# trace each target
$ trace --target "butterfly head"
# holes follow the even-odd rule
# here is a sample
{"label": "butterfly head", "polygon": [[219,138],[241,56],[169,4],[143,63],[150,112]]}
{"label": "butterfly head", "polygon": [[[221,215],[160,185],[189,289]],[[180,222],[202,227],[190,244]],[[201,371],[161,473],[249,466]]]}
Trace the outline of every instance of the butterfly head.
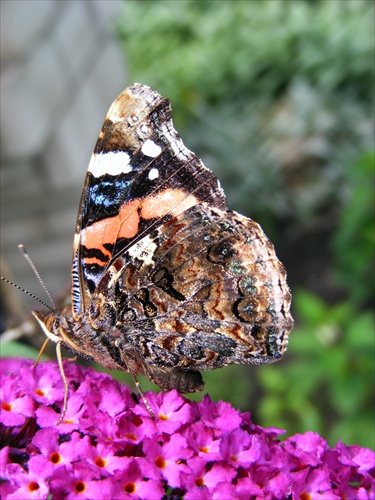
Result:
{"label": "butterfly head", "polygon": [[74,338],[73,325],[63,310],[62,314],[53,313],[49,313],[45,315],[36,311],[32,311],[33,316],[35,317],[47,338],[57,344],[62,344],[66,347],[75,352],[80,352],[79,346],[71,340]]}
{"label": "butterfly head", "polygon": [[32,311],[33,316],[35,317],[46,336],[51,340],[56,343],[61,342],[61,337],[58,333],[59,328],[59,317],[55,314],[50,314],[44,315],[37,311]]}

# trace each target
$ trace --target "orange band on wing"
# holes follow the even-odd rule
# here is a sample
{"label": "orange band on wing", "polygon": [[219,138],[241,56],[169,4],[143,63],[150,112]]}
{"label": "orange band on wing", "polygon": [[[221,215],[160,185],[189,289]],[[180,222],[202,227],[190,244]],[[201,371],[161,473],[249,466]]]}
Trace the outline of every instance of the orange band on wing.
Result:
{"label": "orange band on wing", "polygon": [[106,263],[101,260],[95,257],[85,257],[84,260],[85,264],[88,265],[96,265],[102,266]]}
{"label": "orange band on wing", "polygon": [[[104,247],[104,244],[114,244],[118,238],[132,238],[138,233],[140,218],[137,210],[141,203],[140,198],[133,201],[123,205],[120,210],[117,216],[107,218],[99,221],[90,226],[86,227],[82,232],[82,236],[81,240],[86,249],[98,249],[110,260],[111,252]],[[91,262],[91,257],[84,260],[88,264],[94,263],[104,265],[105,263],[97,261]]]}
{"label": "orange band on wing", "polygon": [[141,204],[141,199],[134,199],[133,201],[123,205],[120,209],[118,217],[120,220],[120,229],[114,241],[118,238],[133,238],[138,233],[140,220],[138,209]]}
{"label": "orange band on wing", "polygon": [[147,219],[162,217],[170,212],[172,215],[176,216],[198,203],[197,199],[192,195],[188,195],[183,190],[168,188],[161,192],[146,198],[142,204],[141,214],[142,218]]}
{"label": "orange band on wing", "polygon": [[[193,195],[187,195],[183,190],[168,188],[156,194],[146,197],[143,201],[139,198],[124,204],[120,209],[118,215],[101,220],[87,227],[82,231],[81,242],[86,249],[98,249],[109,260],[112,255],[110,251],[104,247],[105,244],[114,245],[117,239],[122,238],[130,239],[135,237],[139,231],[140,219],[141,217],[146,220],[163,217],[169,213],[175,217],[199,202]],[[107,263],[95,257],[88,257],[84,259],[86,264],[95,264],[103,266]]]}

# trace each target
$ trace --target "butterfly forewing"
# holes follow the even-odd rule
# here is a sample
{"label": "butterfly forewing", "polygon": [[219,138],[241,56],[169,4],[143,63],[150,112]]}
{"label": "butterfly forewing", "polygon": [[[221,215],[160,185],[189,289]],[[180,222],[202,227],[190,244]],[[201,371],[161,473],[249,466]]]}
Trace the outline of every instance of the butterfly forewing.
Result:
{"label": "butterfly forewing", "polygon": [[73,269],[73,296],[74,310],[80,313],[89,307],[90,297],[94,292],[103,273],[112,259],[156,227],[173,216],[196,204],[204,201],[215,207],[225,209],[225,196],[216,178],[203,164],[200,159],[185,147],[173,126],[169,101],[147,86],[135,84],[124,91],[111,106],[104,123],[90,162],[80,205],[75,242]]}

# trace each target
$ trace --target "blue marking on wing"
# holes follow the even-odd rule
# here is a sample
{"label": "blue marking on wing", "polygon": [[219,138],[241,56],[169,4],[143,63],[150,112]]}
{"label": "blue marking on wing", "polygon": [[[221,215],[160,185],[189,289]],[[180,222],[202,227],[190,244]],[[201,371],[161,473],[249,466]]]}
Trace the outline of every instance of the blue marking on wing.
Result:
{"label": "blue marking on wing", "polygon": [[125,200],[125,194],[127,188],[131,182],[131,180],[126,181],[108,182],[102,182],[97,185],[91,186],[90,190],[89,199],[96,205],[103,206],[107,208],[113,205],[120,206]]}
{"label": "blue marking on wing", "polygon": [[83,207],[82,218],[82,228],[100,219],[116,215],[121,207],[130,198],[130,191],[129,187],[132,183],[132,179],[119,179],[115,180],[108,175],[109,180],[105,180],[102,178],[99,182],[89,185],[87,196]]}

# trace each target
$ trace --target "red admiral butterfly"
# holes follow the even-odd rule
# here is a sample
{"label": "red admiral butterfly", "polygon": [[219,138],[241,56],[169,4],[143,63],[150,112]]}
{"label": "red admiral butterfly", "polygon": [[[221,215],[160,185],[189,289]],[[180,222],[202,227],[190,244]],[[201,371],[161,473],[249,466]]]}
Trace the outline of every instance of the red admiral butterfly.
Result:
{"label": "red admiral butterfly", "polygon": [[74,243],[72,271],[72,303],[59,314],[34,313],[48,338],[56,342],[61,366],[60,345],[87,359],[93,360],[110,369],[126,370],[134,377],[141,373],[165,390],[176,389],[182,393],[202,391],[204,384],[199,370],[209,370],[232,364],[268,363],[278,360],[284,352],[293,323],[289,310],[291,299],[284,268],[277,258],[273,246],[257,223],[235,212],[227,210],[225,195],[218,181],[197,156],[185,147],[173,126],[169,101],[147,86],[135,83],[126,89],[113,103],[105,120],[89,165],[81,199]]}

